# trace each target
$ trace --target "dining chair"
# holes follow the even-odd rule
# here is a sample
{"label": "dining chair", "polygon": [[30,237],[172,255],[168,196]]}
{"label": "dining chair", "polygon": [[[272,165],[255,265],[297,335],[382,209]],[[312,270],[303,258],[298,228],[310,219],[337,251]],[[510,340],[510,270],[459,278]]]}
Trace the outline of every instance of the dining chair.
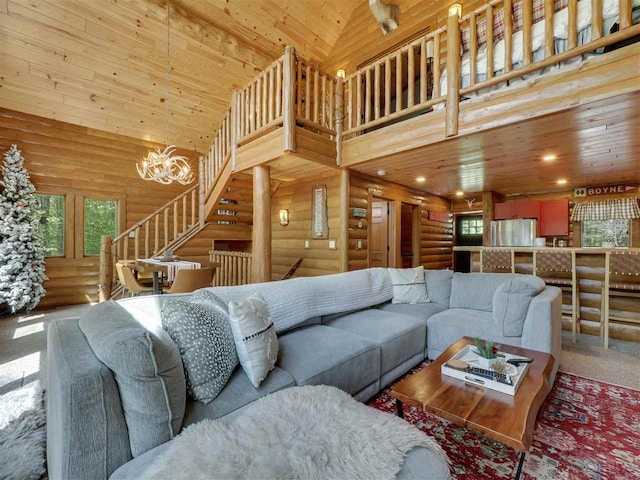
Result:
{"label": "dining chair", "polygon": [[609,328],[610,320],[615,320],[638,325],[640,322],[636,317],[624,317],[611,315],[610,302],[611,297],[622,297],[634,299],[640,299],[640,252],[611,251],[607,251],[605,263],[605,280],[604,285],[605,289],[604,302],[604,345],[606,349],[609,345]]}
{"label": "dining chair", "polygon": [[126,265],[119,262],[115,264],[119,280],[123,287],[122,297],[124,297],[125,291],[129,291],[130,295],[137,296],[143,293],[153,293],[153,288],[138,282],[131,268],[127,265]]}
{"label": "dining chair", "polygon": [[165,292],[169,294],[178,293],[189,293],[201,288],[211,287],[212,285],[214,270],[211,268],[202,268],[198,269],[179,269],[176,274],[172,285],[170,289]]}
{"label": "dining chair", "polygon": [[[558,286],[561,290],[570,292],[572,297],[571,308],[571,314],[567,315],[563,312],[562,317],[571,321],[572,327],[572,337],[574,344],[576,341],[576,336],[580,331],[580,294],[579,281],[577,277],[576,262],[576,255],[575,251],[541,251],[533,251],[533,274],[543,279],[547,285]],[[601,311],[601,321],[603,316]]]}

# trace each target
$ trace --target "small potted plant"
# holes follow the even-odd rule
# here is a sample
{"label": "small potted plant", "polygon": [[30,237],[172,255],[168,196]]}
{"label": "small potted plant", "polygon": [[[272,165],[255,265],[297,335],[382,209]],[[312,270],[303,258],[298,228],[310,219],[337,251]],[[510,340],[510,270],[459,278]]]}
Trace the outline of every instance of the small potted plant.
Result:
{"label": "small potted plant", "polygon": [[476,337],[475,340],[476,349],[476,353],[479,355],[478,360],[479,365],[483,368],[487,369],[491,369],[498,360],[499,360],[498,351],[491,340],[482,340]]}

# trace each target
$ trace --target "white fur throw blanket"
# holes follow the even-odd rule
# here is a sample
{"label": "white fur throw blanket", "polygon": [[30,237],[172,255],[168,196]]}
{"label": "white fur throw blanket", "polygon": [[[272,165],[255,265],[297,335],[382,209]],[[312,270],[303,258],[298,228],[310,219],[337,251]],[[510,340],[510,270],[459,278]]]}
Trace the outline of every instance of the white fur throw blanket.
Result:
{"label": "white fur throw blanket", "polygon": [[362,404],[337,388],[328,386],[305,386],[285,389],[258,400],[233,422],[228,425],[218,421],[206,420],[190,426],[174,439],[165,453],[156,459],[141,477],[147,478],[196,479],[244,479],[249,478],[272,479],[345,479],[349,478],[392,479],[400,470],[405,456],[413,447],[425,447],[435,452],[448,463],[447,457],[436,442],[419,430],[394,415],[382,412]]}

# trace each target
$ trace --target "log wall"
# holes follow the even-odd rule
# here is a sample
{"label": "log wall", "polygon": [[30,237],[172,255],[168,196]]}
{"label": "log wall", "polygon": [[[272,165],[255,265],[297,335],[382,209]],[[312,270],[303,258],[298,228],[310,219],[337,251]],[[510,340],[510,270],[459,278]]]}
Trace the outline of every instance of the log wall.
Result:
{"label": "log wall", "polygon": [[[49,279],[44,286],[48,292],[39,305],[43,308],[97,301],[97,291],[99,267],[99,256],[83,256],[82,242],[83,230],[82,217],[79,212],[83,197],[115,199],[119,201],[120,212],[119,227],[122,232],[189,187],[177,184],[169,185],[143,181],[136,172],[135,162],[144,157],[149,149],[155,149],[158,144],[0,108],[0,151],[4,151],[15,142],[21,150],[37,192],[66,195],[67,203],[66,247],[65,257],[49,258],[46,263],[46,273]],[[192,152],[179,152],[189,157],[193,168],[197,171],[197,155]],[[79,218],[73,218],[73,210]]]}

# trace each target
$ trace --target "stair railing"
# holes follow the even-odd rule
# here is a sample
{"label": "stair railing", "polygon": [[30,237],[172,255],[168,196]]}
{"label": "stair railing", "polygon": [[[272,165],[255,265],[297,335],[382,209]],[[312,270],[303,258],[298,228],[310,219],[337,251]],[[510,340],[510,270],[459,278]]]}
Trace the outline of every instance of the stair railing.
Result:
{"label": "stair railing", "polygon": [[249,252],[227,251],[213,250],[209,252],[211,263],[217,265],[213,281],[213,286],[229,286],[242,285],[251,283],[252,261],[252,254]]}

